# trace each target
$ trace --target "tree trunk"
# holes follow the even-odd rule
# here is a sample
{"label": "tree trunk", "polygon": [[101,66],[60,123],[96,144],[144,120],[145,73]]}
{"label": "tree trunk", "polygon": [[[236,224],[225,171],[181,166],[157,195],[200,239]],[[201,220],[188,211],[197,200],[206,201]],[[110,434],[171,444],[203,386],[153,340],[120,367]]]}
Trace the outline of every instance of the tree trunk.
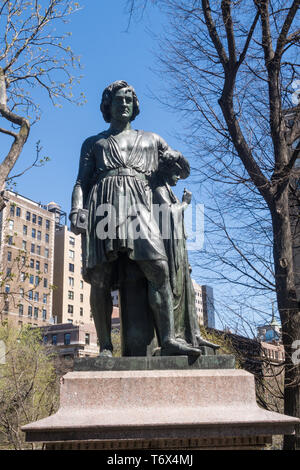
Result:
{"label": "tree trunk", "polygon": [[[282,329],[282,339],[285,350],[285,376],[284,399],[284,410],[285,414],[296,417],[300,417],[300,365],[296,363],[293,354],[295,351],[293,343],[300,339],[300,317],[299,304],[297,300],[294,277],[293,254],[293,244],[289,214],[288,185],[282,191],[280,197],[275,199],[273,207],[270,207],[273,224],[274,247],[273,250],[274,255],[275,277],[278,307],[281,319]],[[300,426],[297,426],[295,436],[284,436],[284,449],[294,450],[300,448]]]}

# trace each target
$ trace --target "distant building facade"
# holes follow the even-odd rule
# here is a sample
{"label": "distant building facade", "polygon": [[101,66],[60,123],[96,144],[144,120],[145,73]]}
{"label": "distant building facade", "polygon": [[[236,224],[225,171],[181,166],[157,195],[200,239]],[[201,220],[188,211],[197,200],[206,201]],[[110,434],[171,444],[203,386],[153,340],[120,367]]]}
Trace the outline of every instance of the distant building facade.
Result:
{"label": "distant building facade", "polygon": [[213,290],[210,286],[202,285],[197,284],[196,281],[192,280],[195,293],[195,301],[196,311],[199,321],[200,325],[211,328],[215,328],[215,322],[214,301]]}
{"label": "distant building facade", "polygon": [[54,273],[53,312],[55,323],[68,323],[92,325],[94,324],[90,308],[90,285],[83,280],[82,273],[82,261],[81,236],[73,234],[65,224],[61,226],[57,225],[55,235],[54,264]]}
{"label": "distant building facade", "polygon": [[259,326],[258,325],[257,332],[257,338],[260,342],[277,344],[281,343],[281,327],[277,320],[276,320],[274,311],[274,307],[273,306],[272,318],[270,323]]}
{"label": "distant building facade", "polygon": [[52,296],[54,248],[54,237],[55,231],[54,214],[48,211],[48,207],[27,198],[12,191],[6,190],[3,195],[6,205],[0,213],[0,256],[2,289],[0,299],[0,315],[2,320],[7,319],[20,326],[26,325],[39,326],[47,324],[51,320],[52,304]]}
{"label": "distant building facade", "polygon": [[69,323],[63,323],[59,324],[50,325],[41,328],[42,335],[44,344],[48,346],[52,346],[60,357],[67,358],[89,357],[88,356],[94,357],[99,355],[99,347],[97,341],[97,337],[95,329],[93,325],[83,324],[85,325],[76,325]]}

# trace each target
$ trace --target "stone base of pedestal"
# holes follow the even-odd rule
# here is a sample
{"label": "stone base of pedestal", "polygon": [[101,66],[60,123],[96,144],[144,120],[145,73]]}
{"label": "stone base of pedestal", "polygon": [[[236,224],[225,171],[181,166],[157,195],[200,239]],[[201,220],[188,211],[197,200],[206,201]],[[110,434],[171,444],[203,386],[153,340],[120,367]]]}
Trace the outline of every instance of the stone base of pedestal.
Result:
{"label": "stone base of pedestal", "polygon": [[255,436],[251,437],[239,437],[225,438],[171,439],[138,440],[128,441],[98,441],[66,442],[46,443],[45,450],[92,450],[115,451],[138,450],[162,450],[169,451],[178,450],[182,451],[205,450],[261,450],[268,444],[272,444],[272,436]]}
{"label": "stone base of pedestal", "polygon": [[272,435],[283,434],[292,434],[299,419],[260,409],[256,404],[254,376],[245,371],[232,369],[200,370],[185,370],[77,371],[66,374],[62,380],[59,411],[54,415],[23,427],[27,441],[45,443],[47,449],[182,449],[243,449],[261,448],[271,440]]}

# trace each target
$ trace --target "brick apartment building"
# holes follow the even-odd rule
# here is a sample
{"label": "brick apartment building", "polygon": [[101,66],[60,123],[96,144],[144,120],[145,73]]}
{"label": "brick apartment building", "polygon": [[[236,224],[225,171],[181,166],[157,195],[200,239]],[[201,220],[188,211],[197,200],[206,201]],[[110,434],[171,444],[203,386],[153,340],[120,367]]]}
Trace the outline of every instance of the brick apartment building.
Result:
{"label": "brick apartment building", "polygon": [[28,324],[34,326],[41,326],[47,324],[51,318],[52,308],[52,296],[54,245],[55,226],[53,213],[49,211],[47,206],[42,205],[16,193],[7,190],[3,193],[6,205],[0,213],[0,256],[2,289],[0,299],[0,316],[1,320],[9,319],[15,324],[20,326]]}

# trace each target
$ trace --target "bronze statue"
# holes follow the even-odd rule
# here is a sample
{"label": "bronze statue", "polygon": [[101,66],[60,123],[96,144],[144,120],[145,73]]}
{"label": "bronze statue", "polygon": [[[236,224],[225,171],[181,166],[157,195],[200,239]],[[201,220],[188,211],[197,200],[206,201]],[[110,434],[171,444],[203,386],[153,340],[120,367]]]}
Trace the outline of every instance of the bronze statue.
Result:
{"label": "bronze statue", "polygon": [[219,346],[212,343],[201,337],[200,329],[196,311],[195,300],[195,293],[191,278],[191,268],[188,259],[184,221],[184,212],[191,201],[192,193],[185,189],[182,198],[182,202],[176,197],[171,188],[176,185],[179,179],[186,179],[190,173],[190,167],[186,159],[183,158],[181,154],[175,151],[176,161],[171,162],[161,161],[155,183],[153,198],[153,202],[161,208],[165,208],[168,222],[166,223],[162,217],[159,221],[160,223],[160,231],[163,232],[164,228],[162,224],[166,227],[168,232],[164,234],[163,240],[168,261],[170,282],[173,295],[173,303],[175,336],[178,341],[182,340],[196,347],[201,346],[207,346],[217,350]]}
{"label": "bronze statue", "polygon": [[170,285],[168,261],[160,231],[153,215],[152,190],[151,183],[153,176],[158,172],[159,164],[163,161],[167,164],[175,163],[182,155],[173,151],[158,134],[131,129],[131,123],[139,113],[139,103],[134,89],[124,81],[118,81],[113,83],[104,90],[100,107],[105,121],[111,124],[107,130],[86,139],[82,146],[77,180],[72,194],[71,229],[76,233],[83,232],[83,269],[84,279],[91,284],[91,308],[100,345],[100,354],[110,356],[112,352],[111,335],[111,315],[112,311],[111,290],[113,286],[118,284],[124,261],[136,265],[147,281],[147,295],[162,355],[199,355],[200,350],[184,341],[175,340],[172,290]]}

